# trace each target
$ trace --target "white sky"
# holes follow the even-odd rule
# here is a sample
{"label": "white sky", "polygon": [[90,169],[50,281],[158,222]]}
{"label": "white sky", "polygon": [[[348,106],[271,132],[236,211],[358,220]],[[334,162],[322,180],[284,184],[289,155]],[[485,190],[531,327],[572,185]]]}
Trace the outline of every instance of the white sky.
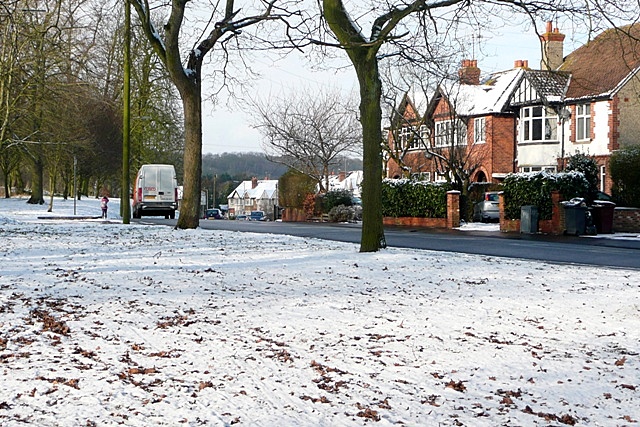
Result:
{"label": "white sky", "polygon": [[[357,90],[355,74],[351,67],[338,71],[309,71],[305,66],[304,60],[294,55],[285,60],[275,64],[269,59],[253,61],[251,65],[262,71],[264,77],[256,85],[255,92],[262,95],[271,94],[278,96],[290,93],[297,87],[325,85],[342,88],[347,93]],[[203,110],[203,153],[262,151],[260,133],[251,127],[247,111],[240,109],[231,112],[223,106],[217,106],[214,111],[210,105],[205,103]],[[529,67],[538,68],[540,61],[540,45],[534,29],[506,28],[496,29],[496,37],[484,38],[484,46],[481,54],[477,49],[472,49],[475,55],[468,55],[477,57],[479,67],[484,74],[513,68],[514,60],[529,60]],[[565,45],[565,55],[579,46],[579,42],[573,39],[572,29],[562,30],[566,34]],[[539,23],[540,31],[544,31],[544,23]]]}
{"label": "white sky", "polygon": [[[175,230],[171,227],[118,223],[118,199],[111,200],[109,220],[42,220],[37,216],[72,215],[74,201],[55,200],[53,214],[46,213],[47,206],[27,205],[24,199],[0,199],[0,424],[9,427],[28,425],[227,426],[437,426],[559,425],[570,422],[591,426],[633,425],[640,419],[640,272],[636,270],[553,264],[504,258],[393,248],[374,253],[358,253],[358,245],[279,235],[205,230]],[[78,201],[77,214],[100,216],[98,199]]]}

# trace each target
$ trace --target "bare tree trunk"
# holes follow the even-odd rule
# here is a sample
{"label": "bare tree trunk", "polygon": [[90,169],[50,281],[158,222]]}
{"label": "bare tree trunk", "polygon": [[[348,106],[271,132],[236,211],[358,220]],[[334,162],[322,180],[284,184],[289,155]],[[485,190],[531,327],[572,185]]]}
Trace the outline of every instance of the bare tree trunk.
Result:
{"label": "bare tree trunk", "polygon": [[37,204],[41,205],[45,203],[43,196],[43,184],[44,166],[43,162],[40,158],[34,157],[32,158],[33,164],[33,170],[31,186],[31,195],[27,202],[29,204]]}
{"label": "bare tree trunk", "polygon": [[183,198],[180,210],[180,215],[176,227],[182,229],[191,229],[199,227],[200,207],[200,196],[202,169],[202,126],[201,93],[199,86],[194,84],[180,91],[182,98],[184,113],[185,139],[184,156],[184,167]]}
{"label": "bare tree trunk", "polygon": [[4,181],[5,193],[5,198],[10,198],[10,188],[11,188],[9,180],[10,180],[8,172],[3,172]]}
{"label": "bare tree trunk", "polygon": [[360,252],[374,252],[386,246],[382,218],[382,154],[381,149],[382,135],[381,131],[382,115],[381,107],[382,85],[379,72],[377,54],[381,43],[369,43],[362,36],[360,32],[345,10],[342,0],[322,0],[323,7],[326,21],[332,31],[345,49],[357,74],[361,96],[360,105],[361,122],[363,133],[363,188],[362,192],[363,214],[363,221]]}
{"label": "bare tree trunk", "polygon": [[380,125],[382,121],[381,101],[382,89],[377,60],[374,53],[370,59],[368,55],[360,61],[354,63],[359,82],[361,99],[360,104],[361,122],[363,129],[363,187],[362,191],[363,213],[363,221],[360,252],[373,252],[386,247],[382,217],[382,160],[381,147],[382,135]]}

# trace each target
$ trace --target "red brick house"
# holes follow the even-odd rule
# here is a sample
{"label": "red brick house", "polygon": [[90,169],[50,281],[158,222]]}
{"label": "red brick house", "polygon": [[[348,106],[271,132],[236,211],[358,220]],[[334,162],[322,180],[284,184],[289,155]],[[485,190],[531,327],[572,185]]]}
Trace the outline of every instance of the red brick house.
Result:
{"label": "red brick house", "polygon": [[[441,85],[432,97],[422,117],[406,94],[398,109],[398,116],[392,122],[392,127],[403,122],[399,131],[389,133],[389,145],[395,153],[403,153],[401,158],[391,156],[387,162],[387,177],[399,177],[419,174],[424,179],[430,181],[445,181],[448,174],[455,174],[456,167],[450,163],[456,163],[471,172],[470,182],[498,182],[508,173],[515,171],[514,160],[516,119],[510,108],[509,100],[517,82],[524,71],[522,66],[503,72],[493,74],[481,84],[479,80],[480,71],[475,60],[464,60],[459,72],[460,81],[449,86]],[[444,160],[455,157],[455,162]]]}
{"label": "red brick house", "polygon": [[[439,87],[422,117],[406,95],[398,109],[401,119],[391,125],[413,128],[389,133],[389,146],[404,148],[402,158],[390,156],[387,161],[387,177],[421,174],[423,179],[441,181],[448,172],[439,157],[455,152],[471,171],[470,182],[499,182],[508,172],[553,171],[563,170],[565,158],[579,151],[597,158],[600,168],[600,190],[610,193],[611,182],[607,174],[608,160],[612,152],[627,145],[640,144],[640,23],[606,31],[564,58],[563,49],[564,35],[549,22],[545,33],[540,36],[543,54],[540,70],[529,69],[528,61],[515,61],[514,69],[490,75],[480,82],[480,71],[475,60],[462,61],[457,84]],[[417,142],[397,135],[421,135]]]}

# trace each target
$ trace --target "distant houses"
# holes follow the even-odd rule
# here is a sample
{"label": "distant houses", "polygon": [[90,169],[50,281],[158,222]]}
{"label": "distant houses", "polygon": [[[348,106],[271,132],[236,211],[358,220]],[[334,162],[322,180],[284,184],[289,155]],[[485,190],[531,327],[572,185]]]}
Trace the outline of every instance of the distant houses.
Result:
{"label": "distant houses", "polygon": [[333,174],[329,175],[329,191],[342,190],[349,191],[354,197],[361,198],[361,186],[363,178],[363,171],[352,171],[348,172],[342,171],[337,174]]}
{"label": "distant houses", "polygon": [[278,192],[278,180],[259,180],[255,177],[250,180],[241,182],[227,197],[228,202],[229,216],[248,215],[253,211],[264,211],[268,219],[273,220],[277,218]]}

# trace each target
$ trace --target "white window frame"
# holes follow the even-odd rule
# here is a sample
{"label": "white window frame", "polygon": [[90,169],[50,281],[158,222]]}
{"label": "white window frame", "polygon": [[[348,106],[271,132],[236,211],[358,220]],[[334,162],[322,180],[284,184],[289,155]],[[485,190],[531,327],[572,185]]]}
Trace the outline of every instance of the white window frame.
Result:
{"label": "white window frame", "polygon": [[431,172],[416,172],[418,173],[414,173],[411,175],[412,179],[414,179],[418,181],[431,181]]}
{"label": "white window frame", "polygon": [[435,123],[435,132],[434,141],[435,147],[447,147],[451,145],[452,138],[454,138],[457,146],[467,145],[467,140],[466,127],[463,121],[458,119],[459,120],[450,120],[440,121]]}
{"label": "white window frame", "polygon": [[553,166],[524,166],[519,168],[520,172],[536,172],[545,171],[551,173],[556,173],[557,171],[557,167]]}
{"label": "white window frame", "polygon": [[435,182],[445,182],[447,181],[446,176],[446,174],[441,174],[437,172],[435,174]]}
{"label": "white window frame", "polygon": [[486,121],[485,117],[474,118],[474,144],[481,144],[486,143]]}
{"label": "white window frame", "polygon": [[591,106],[588,102],[587,104],[580,104],[576,105],[576,141],[591,141]]}
{"label": "white window frame", "polygon": [[419,150],[422,146],[422,141],[427,141],[428,135],[428,130],[426,126],[422,125],[416,132],[416,127],[410,126],[404,126],[400,128],[398,137],[399,141],[399,148],[402,150]]}
{"label": "white window frame", "polygon": [[[557,114],[553,109],[539,105],[535,106],[523,107],[520,114],[520,142],[526,143],[545,142],[558,142],[558,118]],[[540,138],[534,138],[537,132],[540,134]]]}

